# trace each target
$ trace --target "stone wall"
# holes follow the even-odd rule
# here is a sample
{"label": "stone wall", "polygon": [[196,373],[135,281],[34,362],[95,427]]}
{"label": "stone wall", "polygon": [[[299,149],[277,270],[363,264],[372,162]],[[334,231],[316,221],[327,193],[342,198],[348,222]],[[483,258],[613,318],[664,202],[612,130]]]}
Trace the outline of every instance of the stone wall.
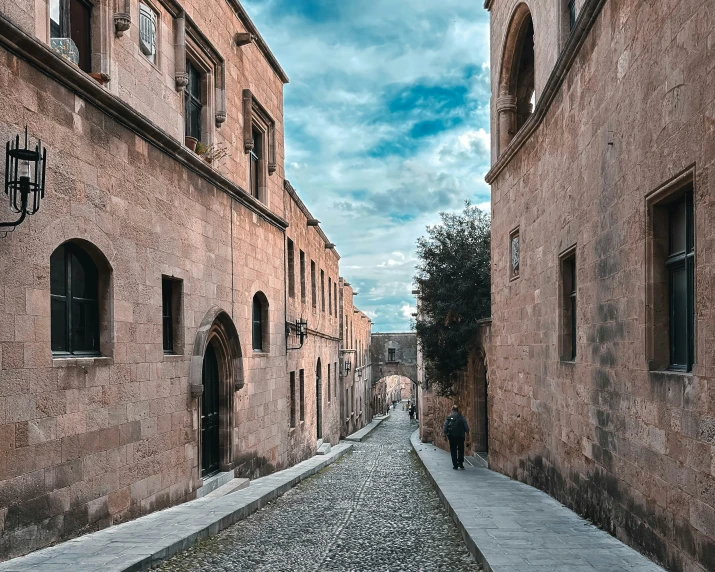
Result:
{"label": "stone wall", "polygon": [[[302,347],[293,329],[288,338],[287,370],[295,375],[295,393],[293,397],[296,409],[300,410],[300,397],[299,378],[300,370],[304,370],[304,421],[300,421],[298,413],[296,426],[290,430],[289,461],[293,464],[315,454],[318,439],[317,416],[317,389],[319,376],[321,391],[321,439],[337,445],[340,435],[341,422],[337,371],[339,367],[339,309],[334,299],[335,290],[333,286],[339,279],[339,256],[335,249],[326,247],[327,239],[317,226],[308,226],[308,221],[314,219],[291,185],[286,180],[286,212],[289,224],[286,234],[293,247],[293,265],[286,254],[286,274],[293,272],[293,289],[286,279],[287,303],[287,321],[294,325],[299,318],[308,322],[308,335]],[[315,263],[316,306],[312,305],[311,262]],[[305,296],[301,291],[301,251],[305,254]]]}
{"label": "stone wall", "polygon": [[[40,211],[0,241],[0,459],[0,560],[19,555],[62,539],[124,521],[192,498],[204,483],[201,473],[202,363],[209,343],[219,354],[220,470],[255,479],[312,454],[316,441],[290,433],[290,405],[285,320],[299,312],[294,304],[286,309],[286,217],[291,218],[291,234],[335,281],[338,276],[338,254],[325,248],[325,236],[305,232],[305,217],[283,185],[282,89],[284,78],[260,42],[238,48],[232,44],[233,33],[253,28],[250,21],[237,17],[229,2],[189,3],[186,11],[227,65],[227,120],[219,127],[211,121],[210,135],[229,148],[229,158],[211,166],[183,146],[183,116],[170,59],[162,58],[157,67],[137,60],[135,27],[119,39],[109,27],[104,35],[110,80],[102,85],[46,47],[46,5],[38,1],[3,4],[0,21],[0,139],[7,140],[27,126],[31,139],[41,138],[48,155],[46,193]],[[100,272],[100,356],[58,356],[51,353],[50,255],[67,240],[84,248]],[[241,91],[248,87],[276,123],[276,173],[266,175],[264,194],[259,200],[247,194],[248,166],[241,135],[243,118]],[[319,322],[312,315],[310,339],[302,354],[291,354],[290,368],[306,368],[307,435],[315,431],[315,369],[318,357],[333,370],[337,361],[337,319]],[[175,354],[164,354],[162,339],[162,276],[181,282],[176,304]],[[258,292],[264,301],[262,350],[252,350],[252,302]],[[325,432],[331,441],[337,440],[337,408],[324,391]],[[171,45],[171,19],[163,15],[160,54]],[[1,205],[0,220],[15,218]]]}
{"label": "stone wall", "polygon": [[[490,437],[489,461],[492,468],[542,489],[671,570],[707,570],[715,559],[715,403],[712,346],[713,239],[715,132],[714,13],[710,4],[699,0],[582,2],[584,33],[583,44],[565,44],[574,60],[564,59],[552,77],[553,64],[560,51],[550,0],[529,1],[535,24],[537,105],[532,124],[516,135],[507,160],[495,162],[488,178],[492,185],[492,350],[489,355]],[[666,230],[652,227],[651,202],[674,185],[691,182],[694,189],[695,235],[695,362],[690,374],[666,371],[667,345],[653,344],[653,312],[661,311],[668,300],[654,296],[653,236]],[[577,282],[577,350],[575,360],[562,360],[561,254],[575,249]],[[492,84],[498,86],[505,34],[516,0],[492,3]],[[518,227],[520,236],[520,273],[515,279],[510,271],[510,234]],[[552,78],[553,91],[540,91],[546,78]]]}
{"label": "stone wall", "polygon": [[[371,421],[374,414],[372,407],[372,388],[370,383],[372,366],[368,359],[368,349],[370,345],[372,323],[368,316],[358,309],[354,304],[354,293],[351,285],[341,277],[339,285],[341,343],[341,358],[340,367],[342,386],[341,394],[342,426],[341,437],[346,436],[358,430]],[[350,363],[350,369],[346,372],[346,362]]]}

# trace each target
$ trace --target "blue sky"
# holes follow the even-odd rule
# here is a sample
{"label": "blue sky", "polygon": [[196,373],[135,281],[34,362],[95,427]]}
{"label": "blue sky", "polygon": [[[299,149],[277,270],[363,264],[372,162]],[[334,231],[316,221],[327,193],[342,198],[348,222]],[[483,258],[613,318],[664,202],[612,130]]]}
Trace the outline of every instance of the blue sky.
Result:
{"label": "blue sky", "polygon": [[244,0],[243,4],[291,79],[285,90],[286,175],[341,254],[341,273],[359,293],[355,303],[374,320],[373,331],[408,331],[415,300],[411,293],[416,260],[415,243],[428,224],[437,223],[439,211],[459,210],[466,199],[488,209],[490,191],[483,178],[489,167],[489,76],[488,15],[481,0]]}

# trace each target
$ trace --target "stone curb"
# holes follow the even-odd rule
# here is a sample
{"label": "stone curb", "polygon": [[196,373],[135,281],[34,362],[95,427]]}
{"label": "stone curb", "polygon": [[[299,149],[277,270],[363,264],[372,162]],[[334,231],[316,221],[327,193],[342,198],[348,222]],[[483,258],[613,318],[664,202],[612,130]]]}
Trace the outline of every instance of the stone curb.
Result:
{"label": "stone curb", "polygon": [[361,442],[369,436],[385,419],[389,418],[389,416],[380,418],[374,417],[372,421],[367,425],[361,429],[346,437],[345,437],[344,441],[357,442]]}
{"label": "stone curb", "polygon": [[444,494],[441,488],[428,468],[418,450],[418,446],[430,445],[419,441],[419,428],[410,435],[410,441],[413,449],[429,478],[439,497],[449,514],[456,524],[465,543],[469,551],[478,563],[483,567],[485,572],[493,572],[486,558],[479,549],[474,540],[468,532],[464,524]]}
{"label": "stone curb", "polygon": [[189,548],[198,541],[217,534],[222,530],[247,517],[309,477],[316,474],[352,449],[352,443],[339,443],[326,456],[315,456],[292,467],[253,481],[250,486],[214,499],[198,499],[84,536],[0,564],[0,572],[54,571],[93,572],[131,572],[148,570],[162,561]]}

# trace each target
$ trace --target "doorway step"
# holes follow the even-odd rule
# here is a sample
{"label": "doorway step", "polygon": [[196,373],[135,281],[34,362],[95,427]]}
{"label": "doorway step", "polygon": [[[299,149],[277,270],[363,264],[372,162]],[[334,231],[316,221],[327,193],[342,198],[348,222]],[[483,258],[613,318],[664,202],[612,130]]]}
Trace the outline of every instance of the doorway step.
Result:
{"label": "doorway step", "polygon": [[212,498],[220,497],[240,489],[246,487],[250,484],[250,479],[244,479],[234,478],[234,470],[219,473],[205,480],[203,486],[196,490],[196,499],[205,497]]}
{"label": "doorway step", "polygon": [[478,452],[471,456],[465,456],[465,460],[466,460],[474,467],[479,467],[488,468],[488,457],[486,452]]}
{"label": "doorway step", "polygon": [[319,439],[317,443],[317,455],[325,455],[331,452],[331,446],[329,442],[325,442],[323,439]]}

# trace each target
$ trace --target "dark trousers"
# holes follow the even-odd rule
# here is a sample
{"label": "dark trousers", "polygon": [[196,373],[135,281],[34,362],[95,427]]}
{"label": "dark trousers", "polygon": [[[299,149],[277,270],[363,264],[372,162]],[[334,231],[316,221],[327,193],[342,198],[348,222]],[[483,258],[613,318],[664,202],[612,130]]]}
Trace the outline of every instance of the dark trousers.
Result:
{"label": "dark trousers", "polygon": [[464,436],[459,438],[449,438],[450,449],[452,461],[454,467],[462,466],[464,462],[464,444],[465,440]]}

